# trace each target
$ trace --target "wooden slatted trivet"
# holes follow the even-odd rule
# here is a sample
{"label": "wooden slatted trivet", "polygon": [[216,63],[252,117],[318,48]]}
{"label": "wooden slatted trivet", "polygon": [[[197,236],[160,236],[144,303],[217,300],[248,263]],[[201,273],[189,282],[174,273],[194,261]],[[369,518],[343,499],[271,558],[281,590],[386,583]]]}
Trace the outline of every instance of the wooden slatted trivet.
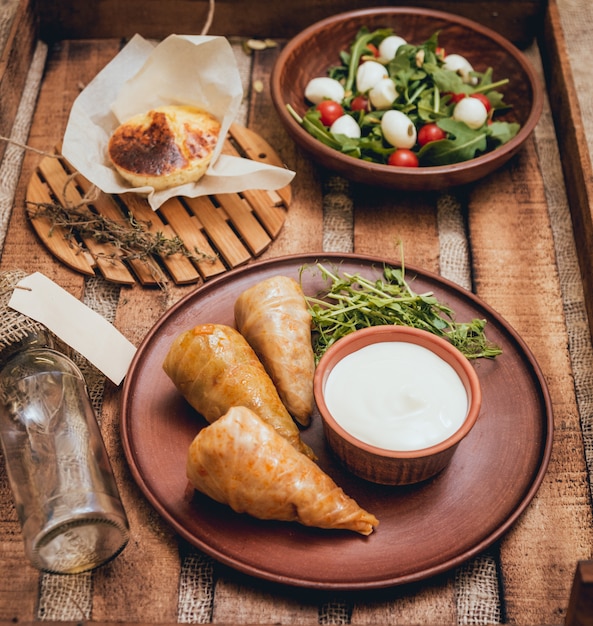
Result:
{"label": "wooden slatted trivet", "polygon": [[[239,193],[228,193],[195,198],[173,197],[154,212],[144,197],[131,193],[113,196],[100,192],[93,196],[88,208],[105,218],[121,224],[130,224],[130,217],[146,225],[147,230],[169,238],[180,237],[187,251],[199,251],[207,257],[201,260],[179,253],[145,259],[124,258],[116,245],[99,243],[95,238],[74,233],[74,237],[47,217],[36,213],[34,207],[52,203],[67,206],[78,206],[92,189],[91,183],[79,174],[72,180],[73,171],[65,160],[47,156],[41,161],[28,185],[27,194],[30,221],[39,238],[52,254],[69,267],[86,275],[94,275],[98,272],[107,280],[123,284],[139,283],[146,286],[155,286],[168,277],[178,284],[188,284],[211,278],[245,263],[261,254],[278,235],[284,223],[291,198],[290,185],[276,191],[249,190]],[[238,125],[232,125],[223,152],[278,166],[284,165],[267,142],[251,130]]]}

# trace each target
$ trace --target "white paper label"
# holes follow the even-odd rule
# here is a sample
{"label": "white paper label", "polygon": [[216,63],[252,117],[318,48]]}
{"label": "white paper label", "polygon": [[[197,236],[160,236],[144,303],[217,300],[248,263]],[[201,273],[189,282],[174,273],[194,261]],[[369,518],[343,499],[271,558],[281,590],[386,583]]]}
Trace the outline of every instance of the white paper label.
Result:
{"label": "white paper label", "polygon": [[42,324],[68,345],[85,357],[115,384],[119,385],[125,376],[136,351],[135,346],[130,342],[108,321],[41,273],[37,272],[22,279],[14,290],[8,305],[19,312]]}

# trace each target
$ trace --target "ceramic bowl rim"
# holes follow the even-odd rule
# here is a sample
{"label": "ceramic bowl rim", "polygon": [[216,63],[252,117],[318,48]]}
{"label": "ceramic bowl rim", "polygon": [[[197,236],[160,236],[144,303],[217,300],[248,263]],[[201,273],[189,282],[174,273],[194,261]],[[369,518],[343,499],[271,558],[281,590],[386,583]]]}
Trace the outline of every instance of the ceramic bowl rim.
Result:
{"label": "ceramic bowl rim", "polygon": [[[447,340],[422,329],[396,325],[385,325],[356,330],[340,339],[325,352],[320,359],[314,375],[314,397],[323,423],[341,438],[360,451],[386,459],[420,459],[440,454],[454,447],[467,436],[474,426],[479,416],[482,402],[482,394],[478,374],[468,358]],[[337,357],[340,353],[354,344],[358,346],[353,351],[374,343],[380,343],[386,341],[407,341],[427,348],[453,366],[456,372],[461,378],[466,377],[466,381],[462,381],[468,393],[468,410],[465,420],[455,432],[443,441],[425,448],[414,450],[391,450],[372,445],[362,441],[351,434],[340,425],[331,414],[324,400],[324,386],[331,370],[327,364]]]}

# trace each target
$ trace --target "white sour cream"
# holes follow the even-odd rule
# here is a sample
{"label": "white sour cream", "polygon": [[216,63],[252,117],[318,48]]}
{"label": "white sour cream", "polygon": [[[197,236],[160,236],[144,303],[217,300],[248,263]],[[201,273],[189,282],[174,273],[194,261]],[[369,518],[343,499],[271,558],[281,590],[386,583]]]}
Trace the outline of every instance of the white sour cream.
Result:
{"label": "white sour cream", "polygon": [[465,420],[468,408],[468,397],[462,382],[452,366],[426,348],[407,342],[381,342],[364,347],[341,360],[331,371],[325,385],[324,395],[327,406],[334,419],[348,432],[363,442],[388,450],[406,451],[423,449],[441,442],[456,432]]}

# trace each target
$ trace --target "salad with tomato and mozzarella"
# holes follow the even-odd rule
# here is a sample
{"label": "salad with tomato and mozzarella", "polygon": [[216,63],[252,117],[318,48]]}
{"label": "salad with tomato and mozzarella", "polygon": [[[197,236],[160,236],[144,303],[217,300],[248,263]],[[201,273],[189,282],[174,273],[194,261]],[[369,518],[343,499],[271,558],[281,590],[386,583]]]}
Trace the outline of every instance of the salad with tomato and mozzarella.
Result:
{"label": "salad with tomato and mozzarella", "polygon": [[465,57],[454,53],[448,54],[438,43],[438,33],[420,45],[411,45],[389,29],[370,30],[362,28],[348,50],[340,52],[340,64],[330,68],[325,76],[312,77],[306,86],[304,96],[310,106],[302,117],[287,103],[289,112],[305,130],[328,146],[352,157],[387,165],[411,167],[446,165],[466,161],[490,151],[507,142],[516,135],[520,127],[518,123],[498,120],[500,113],[509,109],[499,89],[508,83],[508,79],[493,81],[493,71],[477,72]]}

